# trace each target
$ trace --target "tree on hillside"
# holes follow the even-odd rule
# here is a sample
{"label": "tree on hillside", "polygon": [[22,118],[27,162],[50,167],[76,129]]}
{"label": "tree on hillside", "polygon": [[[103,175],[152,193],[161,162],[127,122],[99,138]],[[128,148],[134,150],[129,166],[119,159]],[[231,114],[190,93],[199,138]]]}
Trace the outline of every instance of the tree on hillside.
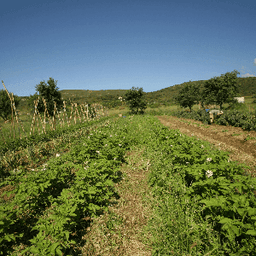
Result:
{"label": "tree on hillside", "polygon": [[147,104],[144,98],[144,95],[143,88],[139,88],[131,87],[133,88],[128,91],[127,91],[124,97],[125,101],[126,101],[131,112],[131,113],[135,114],[139,114],[137,113],[143,114],[147,106],[146,106]]}
{"label": "tree on hillside", "polygon": [[205,103],[208,104],[214,104],[219,105],[221,110],[222,110],[224,102],[225,103],[232,103],[235,96],[237,96],[238,92],[238,86],[237,82],[238,80],[237,75],[241,73],[235,70],[234,71],[223,74],[219,77],[215,77],[205,81],[204,86],[202,97],[203,98]]}
{"label": "tree on hillside", "polygon": [[189,83],[185,84],[185,86],[180,89],[178,94],[174,99],[177,104],[184,108],[188,107],[190,109],[190,113],[191,112],[193,105],[198,104],[200,99],[200,90],[198,85],[194,84],[190,81]]}
{"label": "tree on hillside", "polygon": [[61,99],[61,93],[57,90],[59,89],[57,86],[57,81],[50,77],[46,85],[45,81],[42,81],[35,87],[37,92],[34,95],[30,96],[29,103],[30,106],[34,107],[34,102],[40,95],[40,99],[38,103],[37,108],[40,113],[43,113],[45,110],[45,106],[42,99],[43,98],[45,99],[47,107],[47,109],[50,115],[53,116],[54,112],[54,102],[56,102],[56,106],[58,110],[62,109],[63,105],[63,101]]}
{"label": "tree on hillside", "polygon": [[[5,121],[9,119],[12,112],[11,101],[6,91],[4,90],[0,90],[0,117],[2,117]],[[20,98],[18,96],[14,95],[13,97],[14,99],[15,107],[17,108],[20,102]],[[11,93],[10,94],[11,96]]]}

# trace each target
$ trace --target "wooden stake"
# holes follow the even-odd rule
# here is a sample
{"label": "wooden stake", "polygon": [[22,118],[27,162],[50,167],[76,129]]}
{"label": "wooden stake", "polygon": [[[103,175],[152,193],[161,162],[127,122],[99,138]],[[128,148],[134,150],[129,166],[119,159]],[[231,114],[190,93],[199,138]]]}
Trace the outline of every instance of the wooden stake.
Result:
{"label": "wooden stake", "polygon": [[34,101],[35,108],[35,111],[33,116],[30,132],[30,136],[32,133],[32,128],[33,130],[33,135],[34,133],[34,127],[36,115],[37,110],[36,109],[37,109],[38,99]]}
{"label": "wooden stake", "polygon": [[42,99],[44,103],[45,108],[45,112],[47,113],[49,124],[52,125],[52,129],[50,130],[53,130],[53,125],[52,120],[49,113],[47,109],[47,104],[45,99],[43,97]]}
{"label": "wooden stake", "polygon": [[71,125],[71,120],[73,113],[73,103],[71,103],[71,112],[69,120],[69,121]]}
{"label": "wooden stake", "polygon": [[63,101],[64,107],[64,111],[67,122],[69,128],[69,122],[68,117],[66,111],[66,106],[65,101]]}

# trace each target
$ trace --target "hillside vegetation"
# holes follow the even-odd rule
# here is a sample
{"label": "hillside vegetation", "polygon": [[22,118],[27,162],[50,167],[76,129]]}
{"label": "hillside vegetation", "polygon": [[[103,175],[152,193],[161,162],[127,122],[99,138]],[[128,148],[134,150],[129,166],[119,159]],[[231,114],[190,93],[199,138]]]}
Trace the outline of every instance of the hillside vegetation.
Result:
{"label": "hillside vegetation", "polygon": [[[123,97],[128,89],[126,90],[90,90],[60,90],[63,99],[72,101],[70,102],[84,103],[88,103],[90,104],[95,103],[99,103],[106,107],[111,108],[122,106],[122,102],[117,97]],[[175,105],[174,101],[174,97],[178,95],[179,90],[187,84],[188,82],[183,83],[174,85],[160,90],[145,93],[145,98],[148,103],[149,107],[157,107],[161,105],[165,105],[167,106],[171,105]],[[248,77],[246,78],[238,78],[239,90],[239,96],[243,96],[248,97],[252,95],[256,90],[256,77]],[[192,81],[192,83],[198,85],[203,86],[204,80],[200,80],[196,81]],[[24,100],[20,104],[21,107],[26,105],[26,99],[29,97],[20,97]]]}

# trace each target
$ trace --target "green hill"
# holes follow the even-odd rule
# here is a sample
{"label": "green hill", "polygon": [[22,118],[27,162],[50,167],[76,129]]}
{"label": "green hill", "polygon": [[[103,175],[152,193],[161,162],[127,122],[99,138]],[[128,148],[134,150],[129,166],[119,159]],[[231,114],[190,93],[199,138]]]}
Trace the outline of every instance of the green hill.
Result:
{"label": "green hill", "polygon": [[63,99],[66,100],[71,100],[71,102],[84,103],[90,103],[88,104],[96,103],[100,103],[105,106],[110,107],[114,107],[120,105],[121,105],[121,101],[117,98],[124,95],[128,89],[126,90],[62,90],[60,91]]}
{"label": "green hill", "polygon": [[[173,101],[174,97],[178,94],[179,90],[189,82],[184,82],[184,83],[172,86],[153,92],[148,93],[147,92],[146,97],[148,101],[153,103],[154,102],[162,104],[166,104],[168,105],[173,103]],[[237,96],[251,96],[253,93],[253,91],[256,91],[256,77],[249,77],[245,78],[238,78],[239,90],[239,95]],[[200,80],[198,81],[192,81],[192,83],[202,86],[205,80]]]}
{"label": "green hill", "polygon": [[[61,90],[62,97],[65,101],[70,99],[72,102],[83,103],[90,103],[88,104],[96,103],[100,103],[105,106],[110,107],[114,107],[122,105],[118,97],[123,96],[129,88],[128,89],[112,90]],[[149,92],[145,94],[146,99],[150,106],[164,105],[170,105],[174,104],[174,98],[178,93],[180,89],[189,82],[183,82],[185,83],[175,85],[152,92]],[[256,77],[248,77],[246,78],[238,78],[239,90],[239,96],[251,96],[256,89]],[[205,80],[199,80],[197,81],[192,81],[192,83],[202,86]],[[27,98],[26,96],[21,98]]]}
{"label": "green hill", "polygon": [[249,77],[245,78],[239,78],[238,80],[239,85],[240,83],[239,89],[240,87],[240,96],[251,96],[254,92],[256,89],[256,77]]}

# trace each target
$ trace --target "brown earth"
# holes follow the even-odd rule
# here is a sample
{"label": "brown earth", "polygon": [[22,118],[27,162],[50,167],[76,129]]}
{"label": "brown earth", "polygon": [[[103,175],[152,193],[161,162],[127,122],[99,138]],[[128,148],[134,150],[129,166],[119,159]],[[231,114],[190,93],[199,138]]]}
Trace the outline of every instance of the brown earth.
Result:
{"label": "brown earth", "polygon": [[207,141],[211,143],[221,150],[228,151],[230,154],[230,159],[234,161],[238,161],[239,163],[243,163],[250,167],[250,170],[246,171],[256,178],[256,131],[244,131],[240,128],[231,126],[225,126],[213,124],[209,125],[206,125],[199,121],[196,121],[191,119],[179,118],[172,116],[157,116],[161,123],[167,126],[172,129],[179,129],[181,133],[185,134],[191,137],[193,136],[202,140]]}

